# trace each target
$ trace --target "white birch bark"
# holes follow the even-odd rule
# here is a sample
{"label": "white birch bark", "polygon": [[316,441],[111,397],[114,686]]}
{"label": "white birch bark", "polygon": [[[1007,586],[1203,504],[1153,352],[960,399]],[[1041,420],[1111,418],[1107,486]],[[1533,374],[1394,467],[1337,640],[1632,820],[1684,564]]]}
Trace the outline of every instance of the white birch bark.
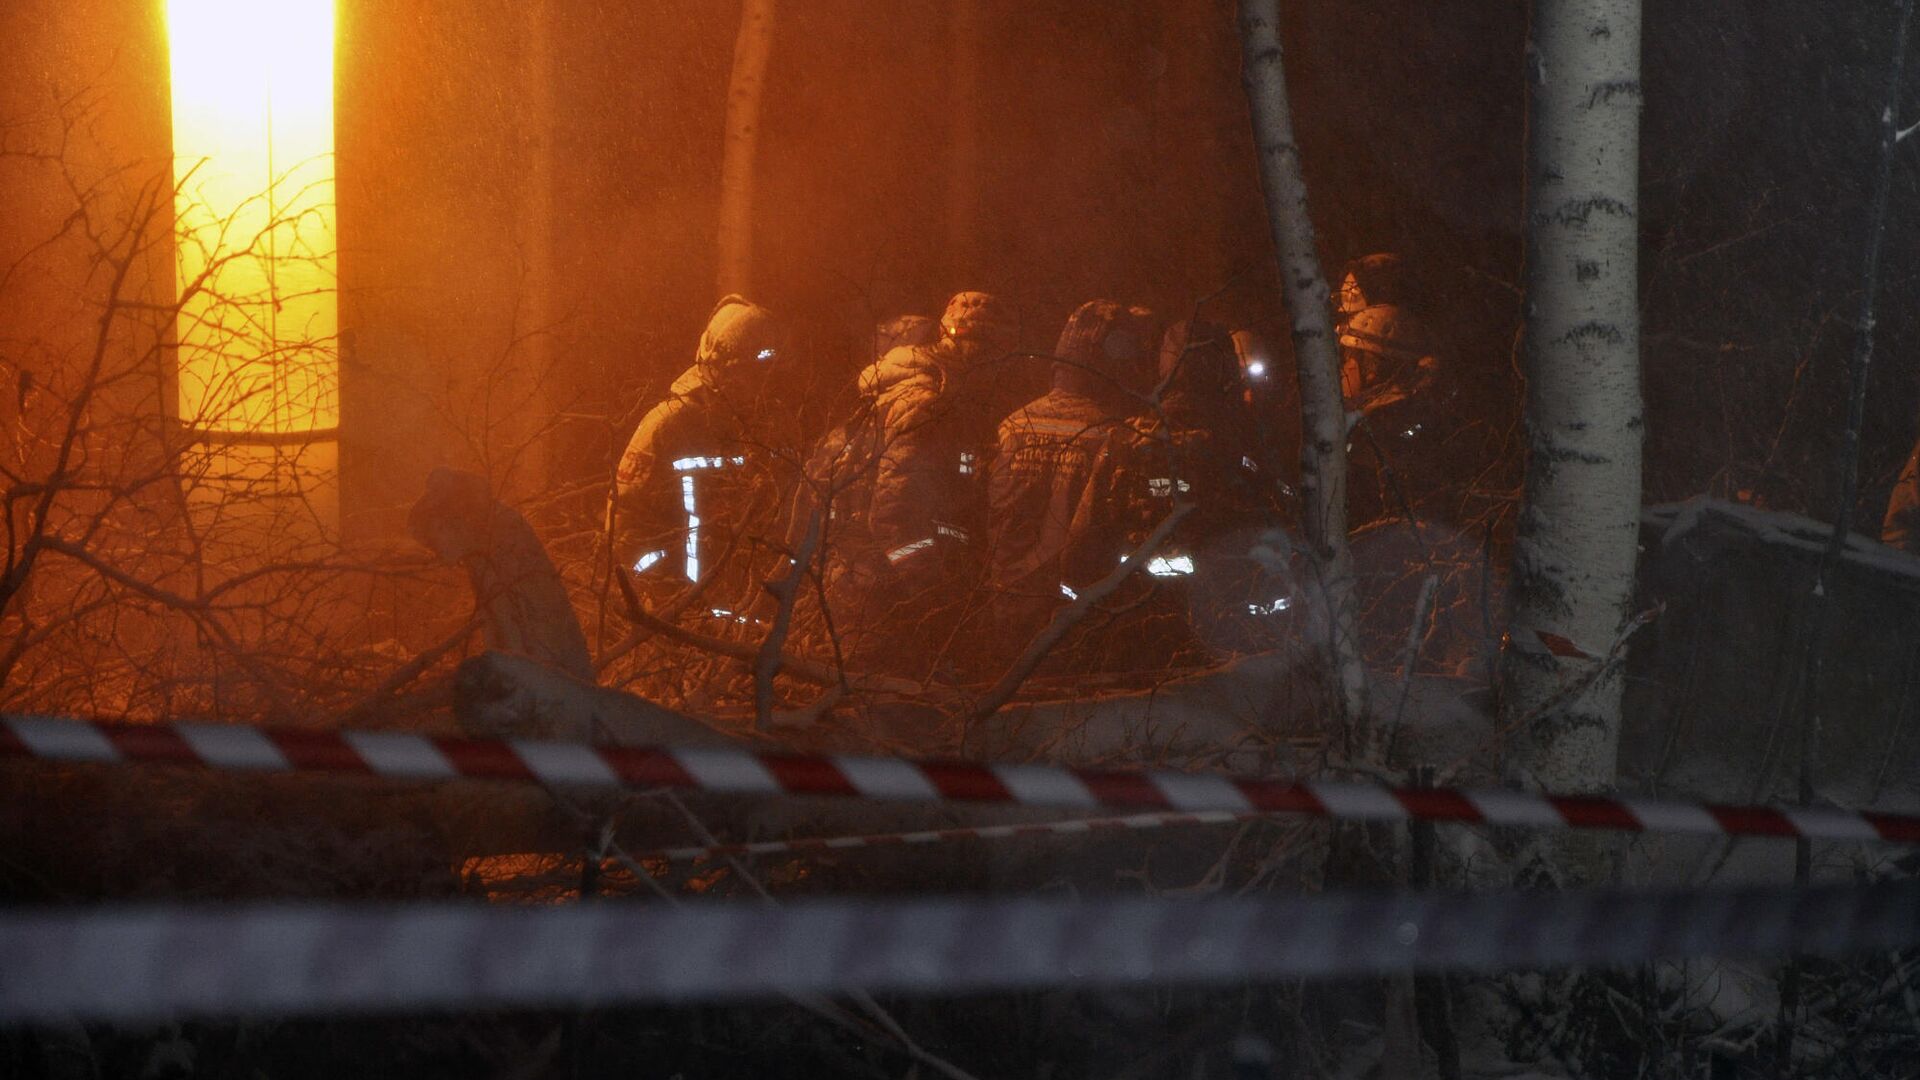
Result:
{"label": "white birch bark", "polygon": [[1356,729],[1367,716],[1367,678],[1357,636],[1357,608],[1351,554],[1347,542],[1347,432],[1327,282],[1319,263],[1298,146],[1293,133],[1279,34],[1278,0],[1242,0],[1240,10],[1244,85],[1249,103],[1262,184],[1297,361],[1302,413],[1302,503],[1307,545],[1315,560],[1327,614],[1327,651],[1345,721]]}
{"label": "white birch bark", "polygon": [[1641,0],[1534,0],[1528,56],[1529,107],[1525,350],[1529,447],[1524,506],[1518,523],[1512,579],[1511,645],[1504,661],[1502,708],[1518,731],[1509,761],[1529,781],[1556,792],[1610,787],[1615,775],[1622,687],[1617,666],[1604,670],[1604,660],[1625,623],[1633,585],[1639,523],[1643,426],[1639,362],[1637,192],[1640,109]]}
{"label": "white birch bark", "polygon": [[765,74],[771,49],[776,0],[743,0],[730,80],[724,136],[717,243],[717,290],[720,295],[749,293],[752,288],[752,272],[755,172]]}

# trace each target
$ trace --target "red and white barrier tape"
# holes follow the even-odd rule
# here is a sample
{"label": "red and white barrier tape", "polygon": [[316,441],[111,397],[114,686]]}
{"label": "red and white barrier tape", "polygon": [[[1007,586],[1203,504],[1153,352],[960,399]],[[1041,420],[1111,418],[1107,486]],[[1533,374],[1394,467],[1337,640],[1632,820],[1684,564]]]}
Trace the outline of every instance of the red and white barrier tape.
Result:
{"label": "red and white barrier tape", "polygon": [[1920,882],[1705,892],[1449,893],[1262,895],[1186,900],[1157,897],[1034,898],[804,899],[782,906],[732,902],[675,905],[608,901],[543,907],[440,903],[409,905],[256,904],[0,910],[0,1021],[156,1021],[185,1016],[277,1016],[460,1008],[581,1007],[865,991],[947,995],[1015,989],[1221,985],[1304,977],[1351,977],[1410,970],[1528,970],[1572,964],[1619,966],[1686,956],[1753,957],[1877,953],[1920,945]]}
{"label": "red and white barrier tape", "polygon": [[800,755],[711,748],[615,747],[545,741],[449,738],[385,732],[274,730],[246,726],[179,723],[146,725],[22,716],[0,716],[0,754],[73,762],[159,762],[232,770],[335,772],[414,780],[501,779],[570,787],[674,788],[734,795],[803,795],[928,802],[947,801],[1075,808],[1116,807],[1182,812],[1291,813],[1345,820],[1462,822],[1485,825],[1920,843],[1920,816],[1818,807],[1733,806],[1628,797],[1542,795],[1505,790],[1416,789],[1337,781],[1298,781],[1170,771]]}
{"label": "red and white barrier tape", "polygon": [[1264,812],[1200,811],[1143,814],[989,826],[959,827],[891,833],[819,837],[668,848],[631,852],[632,858],[684,862],[726,858],[881,847],[926,845],[961,840],[985,840],[1151,830],[1160,828],[1240,822],[1267,816]]}

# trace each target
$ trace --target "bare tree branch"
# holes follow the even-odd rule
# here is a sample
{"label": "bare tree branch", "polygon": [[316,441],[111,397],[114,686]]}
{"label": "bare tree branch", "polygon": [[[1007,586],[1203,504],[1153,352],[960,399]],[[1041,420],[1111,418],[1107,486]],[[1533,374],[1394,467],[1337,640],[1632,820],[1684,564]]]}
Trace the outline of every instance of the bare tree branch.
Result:
{"label": "bare tree branch", "polygon": [[1082,590],[1074,599],[1057,610],[1046,628],[1041,631],[1007,670],[975,703],[968,717],[969,725],[990,717],[1009,701],[1056,645],[1102,601],[1114,594],[1132,575],[1146,565],[1167,541],[1178,526],[1195,508],[1195,503],[1183,502],[1175,505],[1142,543],[1105,577]]}

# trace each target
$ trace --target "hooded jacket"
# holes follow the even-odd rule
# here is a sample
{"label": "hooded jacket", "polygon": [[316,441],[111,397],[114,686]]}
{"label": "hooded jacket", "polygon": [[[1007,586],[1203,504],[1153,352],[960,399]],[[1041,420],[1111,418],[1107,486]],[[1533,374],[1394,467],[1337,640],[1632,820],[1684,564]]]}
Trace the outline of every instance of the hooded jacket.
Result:
{"label": "hooded jacket", "polygon": [[858,386],[868,411],[856,455],[869,472],[863,505],[851,506],[875,546],[892,564],[899,565],[952,542],[972,544],[984,515],[984,463],[992,448],[993,423],[997,417],[990,380],[960,368],[941,342],[930,346],[899,347],[860,373]]}
{"label": "hooded jacket", "polygon": [[732,296],[715,309],[692,365],[674,380],[667,396],[642,418],[618,464],[609,517],[616,561],[643,574],[658,573],[696,581],[743,532],[762,524],[773,502],[765,447],[776,442],[767,430],[775,412],[762,402],[781,343],[779,329],[769,311]]}
{"label": "hooded jacket", "polygon": [[893,348],[857,376],[861,414],[822,444],[808,470],[816,485],[830,479],[842,549],[861,549],[901,574],[939,566],[939,551],[976,547],[984,519],[984,475],[997,419],[1005,412],[1003,371],[987,362],[1013,324],[1002,303],[987,293],[962,292],[951,299],[940,321],[938,341]]}

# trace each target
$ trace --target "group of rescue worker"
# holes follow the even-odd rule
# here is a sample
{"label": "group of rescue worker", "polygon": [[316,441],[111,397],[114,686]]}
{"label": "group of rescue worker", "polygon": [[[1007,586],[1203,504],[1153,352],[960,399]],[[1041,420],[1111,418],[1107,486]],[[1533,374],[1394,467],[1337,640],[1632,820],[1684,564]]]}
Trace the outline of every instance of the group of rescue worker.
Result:
{"label": "group of rescue worker", "polygon": [[[771,622],[776,605],[769,581],[803,582],[800,622],[851,664],[923,678],[985,676],[1017,654],[1068,605],[1077,605],[1061,662],[1077,669],[1167,664],[1271,647],[1287,634],[1296,595],[1287,530],[1294,518],[1288,469],[1296,448],[1279,444],[1276,362],[1256,335],[1192,318],[1163,323],[1149,310],[1111,300],[1087,301],[1069,316],[1050,355],[1020,350],[1020,323],[1010,303],[982,291],[955,294],[937,320],[905,315],[876,327],[873,361],[854,378],[853,405],[823,437],[805,439],[779,373],[793,365],[791,334],[769,310],[735,295],[717,305],[691,365],[639,423],[619,462],[607,516],[608,547],[630,599],[670,618],[707,619],[713,632]],[[1343,383],[1353,430],[1355,521],[1443,514],[1449,412],[1456,393],[1449,363],[1421,320],[1405,306],[1399,257],[1379,254],[1351,263],[1339,293]]]}

